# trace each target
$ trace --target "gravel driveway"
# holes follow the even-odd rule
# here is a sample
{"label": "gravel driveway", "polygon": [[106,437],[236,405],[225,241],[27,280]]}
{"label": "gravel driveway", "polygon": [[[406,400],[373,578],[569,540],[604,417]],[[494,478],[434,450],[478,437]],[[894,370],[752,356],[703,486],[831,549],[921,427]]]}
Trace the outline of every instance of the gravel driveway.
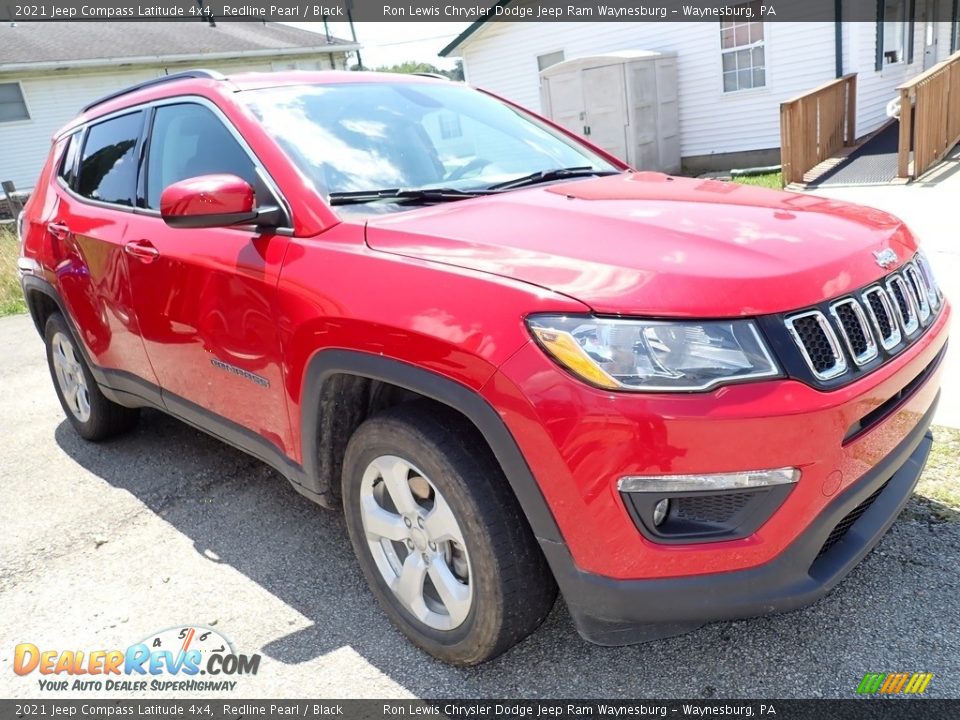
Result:
{"label": "gravel driveway", "polygon": [[185,624],[212,625],[232,639],[239,652],[263,654],[259,675],[242,679],[234,697],[724,697],[850,697],[865,672],[924,671],[936,673],[927,695],[960,698],[960,522],[938,522],[929,505],[914,501],[875,552],[832,594],[813,607],[786,616],[712,625],[680,638],[613,650],[581,642],[560,603],[540,631],[500,659],[471,670],[455,670],[431,659],[408,644],[378,609],[355,566],[341,517],[300,497],[268,467],[160,413],[146,412],[137,432],[104,445],[81,442],[63,419],[44,364],[42,345],[27,316],[0,319],[0,527],[0,697],[38,696],[37,674],[21,678],[10,671],[14,645],[27,641],[49,649],[122,649],[158,630]]}

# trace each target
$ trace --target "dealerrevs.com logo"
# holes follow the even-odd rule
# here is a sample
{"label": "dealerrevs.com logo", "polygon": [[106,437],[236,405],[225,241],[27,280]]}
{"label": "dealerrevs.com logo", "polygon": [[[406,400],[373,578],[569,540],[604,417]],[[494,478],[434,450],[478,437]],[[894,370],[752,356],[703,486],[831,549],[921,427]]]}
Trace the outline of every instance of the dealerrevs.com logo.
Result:
{"label": "dealerrevs.com logo", "polygon": [[38,673],[39,690],[48,691],[126,691],[130,692],[157,691],[234,691],[238,682],[232,678],[245,675],[257,675],[261,658],[259,654],[238,654],[226,637],[211,628],[199,626],[181,626],[155,633],[125,649],[66,650],[42,649],[31,643],[17,644],[14,655],[14,672],[22,677]]}

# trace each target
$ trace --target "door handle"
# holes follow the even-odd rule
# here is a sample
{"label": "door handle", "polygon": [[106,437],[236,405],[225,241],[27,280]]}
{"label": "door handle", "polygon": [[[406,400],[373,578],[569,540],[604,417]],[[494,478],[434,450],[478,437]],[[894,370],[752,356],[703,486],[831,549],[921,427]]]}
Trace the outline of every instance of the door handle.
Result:
{"label": "door handle", "polygon": [[69,227],[62,223],[51,222],[46,226],[51,235],[57,239],[62,241],[66,239],[70,233]]}
{"label": "door handle", "polygon": [[124,250],[126,254],[148,264],[152,262],[160,256],[159,250],[146,240],[139,240],[126,243]]}

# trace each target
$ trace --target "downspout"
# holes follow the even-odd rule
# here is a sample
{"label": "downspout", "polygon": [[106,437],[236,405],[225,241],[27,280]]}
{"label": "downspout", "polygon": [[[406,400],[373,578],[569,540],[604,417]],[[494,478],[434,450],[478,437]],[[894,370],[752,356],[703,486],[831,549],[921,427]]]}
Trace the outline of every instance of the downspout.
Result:
{"label": "downspout", "polygon": [[843,37],[842,14],[842,0],[834,0],[835,24],[835,75],[837,79],[843,77]]}
{"label": "downspout", "polygon": [[883,68],[884,55],[883,54],[883,36],[885,16],[885,11],[884,0],[877,0],[877,22],[875,68],[875,72],[880,72]]}

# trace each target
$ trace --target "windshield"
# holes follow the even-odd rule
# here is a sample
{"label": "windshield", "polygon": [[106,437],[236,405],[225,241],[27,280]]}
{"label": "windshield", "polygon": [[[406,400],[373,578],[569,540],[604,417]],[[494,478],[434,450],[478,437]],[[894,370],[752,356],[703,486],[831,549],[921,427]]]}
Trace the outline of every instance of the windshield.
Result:
{"label": "windshield", "polygon": [[359,82],[353,83],[275,87],[244,92],[241,96],[270,133],[323,195],[393,188],[411,189],[438,188],[478,190],[534,173],[565,168],[583,168],[606,172],[619,170],[606,160],[523,112],[482,93],[454,83]]}

